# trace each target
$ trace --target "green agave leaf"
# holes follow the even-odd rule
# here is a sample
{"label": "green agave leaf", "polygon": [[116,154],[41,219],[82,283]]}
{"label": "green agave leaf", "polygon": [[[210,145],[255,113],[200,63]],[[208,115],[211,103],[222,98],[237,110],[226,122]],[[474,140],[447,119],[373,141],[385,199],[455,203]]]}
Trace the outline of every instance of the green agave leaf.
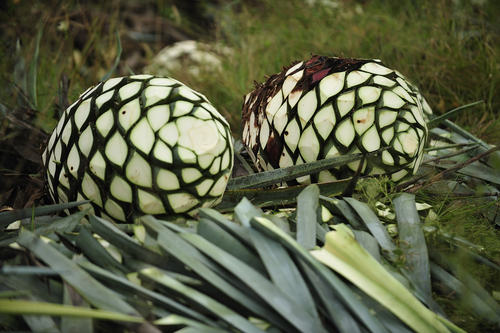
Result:
{"label": "green agave leaf", "polygon": [[459,114],[463,111],[473,106],[480,104],[484,102],[485,101],[482,100],[475,102],[461,106],[445,113],[445,114],[436,117],[428,121],[427,122],[427,126],[431,126],[436,125],[443,122],[448,119],[453,117]]}
{"label": "green agave leaf", "polygon": [[317,212],[319,205],[319,197],[320,191],[318,186],[314,184],[308,186],[305,190],[301,192],[297,198],[297,242],[303,247],[308,250],[313,249],[316,245],[316,229],[318,224],[317,221]]}
{"label": "green agave leaf", "polygon": [[469,290],[475,294],[486,304],[491,308],[494,313],[500,314],[500,306],[497,302],[491,295],[488,291],[486,291],[482,285],[475,279],[462,267],[456,263],[452,260],[448,260],[441,254],[436,251],[432,252],[432,258],[435,262],[435,264],[439,265],[443,269],[445,269],[462,283]]}
{"label": "green agave leaf", "polygon": [[105,249],[101,245],[92,235],[92,234],[86,227],[82,227],[76,239],[76,244],[79,249],[83,252],[87,259],[101,267],[107,269],[115,274],[122,275],[130,273],[130,270],[123,265],[116,261],[110,253]]}
{"label": "green agave leaf", "polygon": [[229,233],[215,223],[208,219],[200,218],[198,226],[198,234],[207,240],[233,255],[253,268],[263,275],[267,275],[266,269],[261,260],[256,254]]}
{"label": "green agave leaf", "polygon": [[[70,316],[61,316],[61,322],[60,326],[62,332],[87,333],[93,333],[93,324],[91,318],[80,317]],[[90,304],[78,294],[69,286],[66,284],[64,284],[63,305],[78,307],[78,309],[86,309],[90,310]],[[137,317],[133,317],[134,319]]]}
{"label": "green agave leaf", "polygon": [[9,289],[16,290],[21,290],[32,295],[37,299],[53,303],[61,303],[63,298],[63,289],[61,283],[52,279],[48,279],[44,281],[34,275],[3,274],[0,274],[0,283]]}
{"label": "green agave leaf", "polygon": [[113,65],[110,69],[103,77],[101,80],[101,81],[105,81],[109,79],[116,69],[119,64],[122,52],[122,48],[121,41],[118,29],[116,31],[116,38],[117,44],[116,57],[115,61]]}
{"label": "green agave leaf", "polygon": [[236,329],[243,332],[258,332],[262,333],[263,331],[258,328],[236,312],[224,305],[204,294],[194,289],[184,285],[178,281],[154,268],[148,268],[140,271],[139,273],[139,277],[148,281],[153,281],[170,291],[178,295],[197,307],[201,307],[205,311],[228,323],[230,325]]}
{"label": "green agave leaf", "polygon": [[[443,123],[445,125],[451,130],[457,135],[452,135],[450,138],[452,142],[459,143],[468,143],[468,140],[481,144],[477,151],[477,154],[480,154],[492,148],[492,146],[481,140],[459,126],[449,120],[445,120]],[[496,170],[500,170],[500,152],[496,151],[487,156],[488,164],[490,165]]]}
{"label": "green agave leaf", "polygon": [[23,314],[57,316],[64,316],[87,317],[99,319],[120,321],[136,323],[143,323],[145,318],[125,314],[117,312],[106,311],[97,309],[93,309],[45,302],[37,302],[21,300],[2,300],[0,302],[0,313],[18,315]]}
{"label": "green agave leaf", "polygon": [[[457,148],[468,147],[461,150],[457,152],[458,154],[458,152],[463,153],[460,151],[465,151],[465,152],[476,149],[476,148],[481,144],[472,142],[473,143],[465,143],[446,145],[442,145],[431,147],[424,148],[425,152],[445,150],[452,148]],[[447,154],[443,157],[454,156],[456,155],[449,155]]]}
{"label": "green agave leaf", "polygon": [[[229,190],[225,192],[222,202],[216,207],[217,210],[225,212],[231,210],[245,197],[252,202],[252,204],[258,207],[270,207],[278,205],[283,205],[295,203],[298,195],[309,185],[298,185],[289,187],[274,189],[245,189]],[[319,186],[322,195],[327,196],[339,195],[348,183],[350,179],[346,179],[325,183],[320,183],[316,185]]]}
{"label": "green agave leaf", "polygon": [[356,241],[367,251],[379,262],[381,262],[381,259],[379,246],[377,241],[375,237],[373,237],[370,233],[363,231],[355,230],[351,230],[354,234]]}
{"label": "green agave leaf", "polygon": [[392,333],[412,333],[415,331],[411,329],[402,321],[386,308],[364,292],[360,289],[354,285],[350,285],[351,290],[362,299],[363,303],[373,310],[381,320],[381,321],[388,329]]}
{"label": "green agave leaf", "polygon": [[[223,332],[227,332],[226,330],[218,329],[205,325],[199,322],[186,317],[180,316],[175,314],[171,314],[167,316],[159,319],[158,319],[153,322],[155,325],[162,326],[172,326],[185,325],[194,332],[219,333]],[[175,332],[189,332],[185,329],[182,329]]]}
{"label": "green agave leaf", "polygon": [[89,219],[92,229],[92,231],[96,233],[111,244],[122,250],[123,252],[127,253],[133,257],[153,265],[166,269],[172,268],[170,261],[165,257],[155,252],[144,247],[138,242],[129,236],[115,225],[108,221],[90,214]]}
{"label": "green agave leaf", "polygon": [[344,201],[348,203],[360,217],[373,236],[376,238],[381,248],[390,256],[395,249],[396,251],[396,247],[386,229],[375,214],[370,208],[369,206],[355,199],[345,197]]}
{"label": "green agave leaf", "polygon": [[276,169],[271,171],[262,172],[232,179],[228,182],[227,189],[230,190],[234,190],[246,188],[255,188],[264,187],[284,182],[304,176],[347,164],[362,159],[362,158],[378,154],[389,148],[387,146],[376,151],[365,154],[356,154],[344,155],[335,157],[283,168]]}
{"label": "green agave leaf", "polygon": [[152,229],[156,232],[159,245],[167,253],[174,257],[188,267],[200,277],[207,281],[218,292],[224,295],[257,316],[269,322],[272,322],[285,331],[290,331],[294,329],[285,322],[269,307],[264,303],[250,290],[244,286],[241,282],[204,256],[192,245],[172,231],[168,229],[152,216],[145,216],[140,219],[146,226]]}
{"label": "green agave leaf", "polygon": [[83,204],[90,202],[91,201],[86,201],[74,202],[62,204],[43,206],[34,208],[31,208],[0,213],[0,229],[20,219],[29,218],[33,216],[37,216],[54,213],[58,212],[65,209],[70,209]]}
{"label": "green agave leaf", "polygon": [[461,303],[474,313],[479,316],[493,323],[500,325],[500,314],[497,312],[477,295],[459,280],[439,266],[431,262],[430,267],[433,278],[444,284],[456,293],[462,301]]}
{"label": "green agave leaf", "polygon": [[285,294],[289,296],[291,300],[304,311],[308,313],[316,322],[316,326],[320,327],[321,323],[315,305],[314,301],[305,282],[300,273],[295,263],[287,252],[280,243],[275,240],[252,228],[249,228],[249,233],[261,258],[264,263],[273,283]]}
{"label": "green agave leaf", "polygon": [[25,275],[39,275],[52,276],[59,275],[60,272],[47,267],[25,266],[17,266],[3,265],[0,270],[2,274]]}
{"label": "green agave leaf", "polygon": [[54,232],[63,233],[68,233],[72,232],[82,219],[86,215],[90,209],[85,209],[87,210],[80,211],[71,215],[58,219],[52,223],[38,227],[35,230],[38,235],[42,235],[50,238],[54,240],[58,239]]}
{"label": "green agave leaf", "polygon": [[208,219],[214,222],[232,235],[239,240],[244,244],[250,247],[253,247],[253,243],[251,241],[247,231],[245,228],[230,220],[225,217],[217,211],[213,209],[201,208],[198,212],[200,217]]}
{"label": "green agave leaf", "polygon": [[[488,167],[473,163],[467,166],[456,171],[458,173],[470,176],[490,182],[495,184],[500,185],[500,169],[496,170]],[[432,164],[436,167],[443,169],[448,169],[450,165]]]}
{"label": "green agave leaf", "polygon": [[397,196],[393,201],[397,219],[399,232],[400,246],[410,270],[415,276],[427,298],[431,298],[431,286],[429,260],[427,246],[425,238],[417,209],[414,195],[404,193]]}
{"label": "green agave leaf", "polygon": [[[230,254],[204,239],[198,235],[192,234],[181,234],[182,237],[208,256],[239,278],[250,288],[294,326],[300,331],[307,332],[326,332],[323,327],[318,326],[314,319],[310,314],[305,312],[291,301],[290,297],[282,292],[272,283],[256,271]],[[289,304],[286,306],[282,305]]]}
{"label": "green agave leaf", "polygon": [[[352,198],[344,198],[344,201],[348,203],[358,214],[372,234],[377,240],[380,246],[385,251],[382,253],[392,261],[396,259],[396,255],[392,252],[397,249],[386,229],[372,210],[364,203],[362,203]],[[421,285],[420,278],[411,271],[401,267],[400,271],[406,279],[411,282],[414,294],[422,301],[438,313],[443,313],[439,306],[433,300]]]}
{"label": "green agave leaf", "polygon": [[353,210],[349,204],[343,200],[334,198],[329,198],[325,196],[320,195],[320,203],[328,209],[332,214],[336,215],[340,215],[344,216],[347,221],[356,229],[366,231],[368,231],[368,229],[364,222],[361,219],[357,213]]}
{"label": "green agave leaf", "polygon": [[273,238],[278,240],[283,246],[297,257],[304,261],[304,263],[320,277],[322,281],[338,295],[340,300],[345,304],[352,313],[367,328],[372,332],[389,332],[381,323],[378,318],[371,314],[369,310],[349,289],[344,282],[329,269],[313,257],[292,238],[267,219],[260,217],[256,217],[251,220],[251,226]]}
{"label": "green agave leaf", "polygon": [[317,303],[322,304],[321,309],[323,309],[325,317],[335,326],[328,331],[335,331],[338,327],[338,331],[344,333],[355,333],[362,332],[357,319],[351,313],[348,308],[347,304],[345,304],[340,296],[320,275],[307,264],[299,258],[298,263],[302,271],[309,281],[311,287],[311,291],[314,290],[315,294],[318,299]]}
{"label": "green agave leaf", "polygon": [[163,295],[133,283],[123,277],[116,275],[89,262],[81,262],[79,265],[96,278],[110,286],[132,293],[140,297],[141,299],[149,301],[158,306],[163,307],[166,311],[177,313],[181,315],[189,317],[201,322],[203,322],[211,326],[217,326],[216,323],[202,314],[190,308]]}
{"label": "green agave leaf", "polygon": [[429,310],[389,273],[354,240],[352,233],[346,225],[336,225],[336,230],[328,233],[326,243],[322,250],[312,251],[313,256],[343,276],[388,309],[411,328],[418,332],[449,332],[447,328],[437,319],[437,315]]}
{"label": "green agave leaf", "polygon": [[[104,310],[117,312],[138,317],[142,319],[135,309],[118,297],[111,291],[98,282],[76,264],[55,249],[27,230],[23,230],[17,240],[19,244],[29,249],[34,253],[53,269],[59,271],[62,278],[95,307]],[[137,329],[138,326],[123,324],[132,329]],[[144,322],[145,327],[150,327],[150,324]]]}
{"label": "green agave leaf", "polygon": [[[32,332],[36,332],[47,333],[45,332],[53,333],[60,332],[60,331],[52,317],[50,315],[36,314],[21,314],[25,322],[30,328]],[[37,299],[33,297],[29,297],[28,296],[29,300],[17,300],[23,302],[29,302],[38,303]],[[0,310],[2,306],[0,303]]]}
{"label": "green agave leaf", "polygon": [[1,291],[0,294],[0,299],[5,298],[10,298],[14,297],[27,296],[32,294],[30,290],[14,290],[10,291]]}

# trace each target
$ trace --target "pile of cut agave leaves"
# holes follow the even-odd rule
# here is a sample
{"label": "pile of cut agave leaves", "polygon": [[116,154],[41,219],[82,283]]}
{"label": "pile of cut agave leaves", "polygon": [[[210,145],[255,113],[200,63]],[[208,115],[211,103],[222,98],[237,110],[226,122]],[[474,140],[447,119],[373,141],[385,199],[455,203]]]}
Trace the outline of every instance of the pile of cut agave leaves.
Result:
{"label": "pile of cut agave leaves", "polygon": [[[258,188],[330,167],[332,162],[319,161],[294,167],[294,172],[282,169],[231,179],[223,202],[215,209],[199,209],[199,220],[181,219],[163,221],[146,215],[133,225],[117,225],[95,216],[87,216],[90,224],[80,224],[87,210],[62,218],[48,214],[82,203],[71,203],[0,213],[1,240],[4,262],[0,276],[0,312],[4,328],[28,328],[35,332],[90,332],[97,331],[162,332],[464,332],[448,320],[444,312],[433,298],[431,278],[452,290],[475,315],[491,327],[500,325],[500,307],[493,297],[463,268],[426,244],[426,235],[455,248],[496,271],[500,269],[473,244],[448,234],[429,222],[433,215],[432,206],[416,203],[413,192],[439,180],[450,179],[447,184],[464,192],[465,185],[456,180],[463,177],[490,185],[481,187],[483,192],[496,193],[499,185],[500,155],[491,147],[444,118],[454,114],[449,113],[429,123],[443,123],[449,130],[434,127],[431,131],[439,141],[440,149],[431,148],[420,173],[421,179],[394,196],[392,203],[378,204],[374,210],[360,198],[339,197],[351,180],[275,189]],[[361,156],[341,156],[332,163],[350,163]],[[493,221],[495,196],[485,196]],[[22,227],[12,230],[5,228],[15,222]],[[444,168],[442,173],[428,171]],[[237,159],[244,161],[238,151]]]}
{"label": "pile of cut agave leaves", "polygon": [[[334,182],[283,188],[265,189],[270,185],[361,159],[359,155],[345,156],[237,178],[230,180],[223,202],[214,209],[200,209],[198,220],[177,219],[164,221],[148,216],[141,217],[135,225],[117,225],[95,216],[87,216],[89,223],[81,223],[88,211],[83,211],[61,218],[51,214],[80,205],[81,202],[0,213],[0,250],[3,260],[0,276],[0,325],[2,329],[41,332],[280,332],[465,332],[447,319],[447,315],[434,299],[433,281],[462,301],[462,305],[488,328],[498,329],[500,322],[500,307],[492,295],[460,265],[440,252],[439,246],[427,246],[426,238],[499,273],[500,269],[480,248],[464,239],[451,235],[432,222],[436,215],[430,205],[416,202],[414,192],[438,183],[447,195],[482,195],[491,223],[497,223],[495,205],[499,186],[500,154],[493,148],[446,119],[477,103],[473,103],[431,120],[428,125],[442,124],[430,130],[434,138],[428,153],[416,179],[396,187],[391,201],[381,192],[379,204],[369,206],[366,197],[358,194],[355,198],[340,194],[356,182],[348,179]],[[237,145],[236,159],[249,168]],[[464,184],[476,184],[473,189]]]}

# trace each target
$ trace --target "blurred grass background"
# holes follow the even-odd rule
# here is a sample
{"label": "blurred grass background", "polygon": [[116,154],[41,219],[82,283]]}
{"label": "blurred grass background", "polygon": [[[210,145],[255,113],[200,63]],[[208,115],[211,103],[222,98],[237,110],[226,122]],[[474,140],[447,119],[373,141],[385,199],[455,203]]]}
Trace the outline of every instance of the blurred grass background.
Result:
{"label": "blurred grass background", "polygon": [[381,59],[387,66],[398,70],[419,86],[436,114],[440,114],[462,105],[480,100],[485,103],[460,114],[456,122],[483,140],[493,143],[500,139],[499,122],[500,47],[499,2],[492,0],[404,0],[400,1],[368,0],[360,1],[306,0],[261,0],[231,1],[227,0],[159,1],[63,1],[5,0],[0,7],[0,55],[3,60],[0,65],[0,102],[14,108],[16,99],[14,68],[19,56],[15,52],[16,39],[20,38],[27,65],[34,51],[39,25],[43,26],[37,84],[39,117],[38,122],[47,132],[52,129],[58,117],[54,103],[58,98],[58,82],[64,72],[70,77],[69,98],[71,103],[83,91],[97,82],[112,65],[116,56],[115,29],[119,31],[124,49],[117,75],[126,75],[132,72],[139,73],[162,48],[176,41],[190,39],[230,47],[231,53],[221,56],[222,68],[210,71],[203,70],[194,76],[185,67],[171,72],[171,76],[204,93],[229,120],[236,136],[240,135],[240,115],[243,95],[252,90],[254,80],[262,82],[265,75],[272,75],[293,61],[307,59],[311,53],[324,55]]}

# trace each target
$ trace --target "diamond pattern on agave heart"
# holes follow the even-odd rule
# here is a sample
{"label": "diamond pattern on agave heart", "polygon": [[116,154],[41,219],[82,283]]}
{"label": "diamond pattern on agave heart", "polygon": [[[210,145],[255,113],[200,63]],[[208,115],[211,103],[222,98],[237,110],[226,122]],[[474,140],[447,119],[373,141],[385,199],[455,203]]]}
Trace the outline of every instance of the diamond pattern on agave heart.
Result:
{"label": "diamond pattern on agave heart", "polygon": [[[340,58],[314,55],[308,61],[296,62],[279,73],[271,76],[262,84],[256,83],[255,90],[245,96],[242,115],[243,124],[242,139],[257,169],[263,171],[286,167],[340,155],[372,152],[389,145],[388,150],[367,159],[362,167],[362,174],[388,174],[393,181],[398,182],[415,174],[422,162],[424,147],[428,134],[425,118],[432,110],[416,88],[400,73],[387,67],[379,60]],[[291,181],[287,185],[304,184],[329,181],[350,177],[358,169],[359,161]]]}
{"label": "diamond pattern on agave heart", "polygon": [[233,162],[233,144],[229,125],[204,96],[171,78],[158,78],[148,75],[135,75],[101,82],[88,90],[64,112],[57,126],[50,137],[42,157],[46,172],[49,193],[56,203],[91,199],[91,203],[78,207],[82,209],[90,208],[92,213],[112,221],[132,223],[137,216],[144,214],[166,215],[184,213],[193,214],[197,208],[214,206],[220,201],[228,181]]}

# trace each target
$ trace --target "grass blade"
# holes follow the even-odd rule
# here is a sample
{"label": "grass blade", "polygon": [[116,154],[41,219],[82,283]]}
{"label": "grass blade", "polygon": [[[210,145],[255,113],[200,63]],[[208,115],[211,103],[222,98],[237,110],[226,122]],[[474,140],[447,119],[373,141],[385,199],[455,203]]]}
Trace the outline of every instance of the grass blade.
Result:
{"label": "grass blade", "polygon": [[16,86],[19,90],[18,95],[18,106],[21,107],[29,107],[29,106],[26,100],[26,92],[27,90],[25,60],[22,54],[21,47],[21,42],[19,38],[16,43],[16,50],[15,54],[16,60],[14,67],[14,82]]}
{"label": "grass blade", "polygon": [[467,109],[473,106],[480,104],[484,102],[485,101],[481,100],[476,102],[475,102],[461,106],[450,111],[440,116],[436,117],[431,120],[427,121],[427,126],[431,126],[436,125],[443,122],[448,119],[453,117],[459,114],[466,109]]}
{"label": "grass blade", "polygon": [[114,288],[130,292],[140,297],[144,300],[147,300],[158,306],[165,308],[168,312],[174,312],[208,324],[209,325],[217,325],[212,320],[192,309],[165,296],[128,281],[126,278],[115,275],[89,262],[83,262],[79,265],[96,278],[105,283],[110,285]]}
{"label": "grass blade", "polygon": [[199,211],[199,215],[201,218],[205,218],[210,220],[216,223],[221,227],[238,239],[244,244],[250,247],[253,247],[253,243],[251,241],[246,229],[234,222],[229,220],[220,213],[214,209],[201,208]]}
{"label": "grass blade", "polygon": [[116,226],[110,222],[94,215],[90,215],[89,219],[93,232],[97,233],[111,244],[119,248],[133,257],[156,266],[166,269],[170,268],[170,263],[168,259],[161,255],[140,245],[137,241],[130,237]]}
{"label": "grass blade", "polygon": [[101,80],[101,81],[105,81],[109,79],[116,69],[118,67],[120,60],[122,52],[122,46],[120,37],[118,29],[116,31],[116,40],[117,44],[116,57],[115,61],[113,65],[107,73],[105,74]]}
{"label": "grass blade", "polygon": [[[362,332],[357,319],[352,315],[348,309],[347,304],[343,303],[342,299],[335,291],[319,274],[303,261],[299,259],[299,264],[303,272],[310,282],[311,288],[314,290],[322,305],[325,317],[330,320],[339,331],[343,333],[358,333]],[[333,328],[331,331],[335,331]]]}
{"label": "grass blade", "polygon": [[130,270],[116,261],[108,251],[102,247],[98,240],[94,238],[89,230],[85,227],[82,227],[76,239],[76,244],[81,251],[83,252],[87,259],[101,267],[107,269],[115,274],[122,275],[130,273]]}
{"label": "grass blade", "polygon": [[85,209],[87,210],[80,211],[76,213],[56,220],[53,223],[36,228],[36,232],[38,235],[42,235],[51,239],[56,240],[55,232],[62,233],[68,233],[72,232],[85,215],[88,213],[89,209]]}
{"label": "grass blade", "polygon": [[498,325],[500,325],[500,316],[498,312],[496,312],[478,296],[460,281],[442,268],[431,262],[430,268],[433,277],[453,290],[462,301],[460,302],[471,311],[482,318]]}
{"label": "grass blade", "polygon": [[41,22],[38,27],[38,34],[37,36],[35,50],[29,66],[27,81],[27,96],[29,100],[32,104],[34,109],[37,110],[37,95],[36,91],[37,73],[38,65],[39,51],[40,41],[42,37],[43,28]]}
{"label": "grass blade", "polygon": [[173,326],[186,325],[186,328],[176,331],[177,333],[184,332],[188,332],[187,328],[194,330],[191,332],[210,333],[218,333],[227,332],[227,331],[211,327],[194,320],[174,314],[171,314],[167,316],[159,319],[153,322],[155,325],[162,326]]}

